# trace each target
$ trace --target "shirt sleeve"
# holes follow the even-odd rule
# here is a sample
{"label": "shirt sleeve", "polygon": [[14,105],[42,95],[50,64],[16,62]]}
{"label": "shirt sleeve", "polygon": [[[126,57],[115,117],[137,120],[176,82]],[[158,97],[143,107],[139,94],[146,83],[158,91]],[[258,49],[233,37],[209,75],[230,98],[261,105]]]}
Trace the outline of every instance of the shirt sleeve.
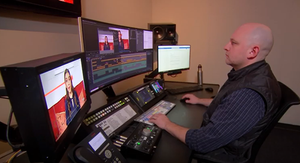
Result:
{"label": "shirt sleeve", "polygon": [[263,99],[260,94],[251,89],[246,88],[235,91],[223,99],[220,104],[216,109],[207,125],[202,127],[198,129],[191,129],[187,131],[186,136],[186,144],[192,149],[198,152],[202,153],[206,153],[216,149],[225,145],[249,132],[260,119],[264,116],[265,108],[265,104]]}

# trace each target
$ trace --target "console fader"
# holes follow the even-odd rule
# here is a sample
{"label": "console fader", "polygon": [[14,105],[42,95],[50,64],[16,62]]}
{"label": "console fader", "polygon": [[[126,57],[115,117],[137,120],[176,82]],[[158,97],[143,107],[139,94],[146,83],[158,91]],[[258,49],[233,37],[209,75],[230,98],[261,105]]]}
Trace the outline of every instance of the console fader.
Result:
{"label": "console fader", "polygon": [[136,126],[130,131],[130,129],[126,131],[129,132],[133,132],[131,133],[124,133],[124,135],[128,134],[130,135],[122,145],[121,147],[121,151],[124,155],[138,157],[136,156],[140,156],[144,158],[147,157],[151,157],[152,155],[155,151],[156,146],[158,143],[160,139],[162,130],[156,126],[141,123],[137,123],[130,127]]}

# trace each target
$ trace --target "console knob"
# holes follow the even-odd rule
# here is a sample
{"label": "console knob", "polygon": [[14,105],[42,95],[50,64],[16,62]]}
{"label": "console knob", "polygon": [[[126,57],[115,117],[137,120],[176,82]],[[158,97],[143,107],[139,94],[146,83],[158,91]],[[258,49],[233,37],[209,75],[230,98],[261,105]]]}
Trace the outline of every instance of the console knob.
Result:
{"label": "console knob", "polygon": [[142,134],[146,136],[150,136],[151,132],[151,130],[147,128],[144,128],[142,132]]}
{"label": "console knob", "polygon": [[106,158],[108,158],[108,159],[112,157],[112,154],[110,150],[105,150],[105,154],[104,152]]}

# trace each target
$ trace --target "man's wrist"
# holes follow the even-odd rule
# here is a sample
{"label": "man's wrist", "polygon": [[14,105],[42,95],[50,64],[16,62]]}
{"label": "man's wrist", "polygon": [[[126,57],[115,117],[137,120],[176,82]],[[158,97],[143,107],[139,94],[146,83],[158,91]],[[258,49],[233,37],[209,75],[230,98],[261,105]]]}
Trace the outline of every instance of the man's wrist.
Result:
{"label": "man's wrist", "polygon": [[163,129],[167,131],[168,131],[168,130],[170,126],[171,124],[172,126],[172,122],[170,121],[168,122],[166,122],[164,128]]}
{"label": "man's wrist", "polygon": [[201,104],[203,104],[203,100],[200,98],[198,98],[197,104],[203,105]]}

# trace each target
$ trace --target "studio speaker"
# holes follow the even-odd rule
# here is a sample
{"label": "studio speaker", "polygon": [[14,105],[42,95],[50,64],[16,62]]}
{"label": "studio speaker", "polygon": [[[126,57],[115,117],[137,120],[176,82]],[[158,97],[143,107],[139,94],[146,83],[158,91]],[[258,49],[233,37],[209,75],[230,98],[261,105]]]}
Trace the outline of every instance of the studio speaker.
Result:
{"label": "studio speaker", "polygon": [[177,44],[177,37],[176,28],[176,24],[149,24],[149,29],[153,31],[153,37],[154,43],[170,42],[172,44]]}

